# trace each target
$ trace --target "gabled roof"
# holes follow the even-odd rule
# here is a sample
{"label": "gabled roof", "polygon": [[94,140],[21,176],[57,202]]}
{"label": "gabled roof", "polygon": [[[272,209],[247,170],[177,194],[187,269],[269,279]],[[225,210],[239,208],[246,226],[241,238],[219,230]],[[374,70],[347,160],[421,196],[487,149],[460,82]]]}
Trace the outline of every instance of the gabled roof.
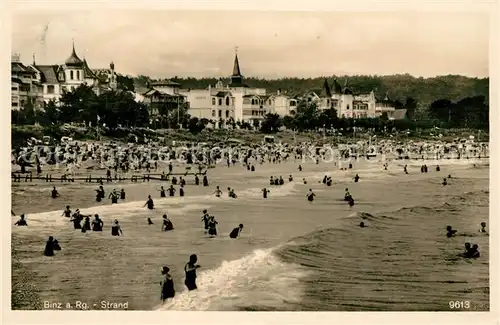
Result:
{"label": "gabled roof", "polygon": [[221,97],[232,96],[231,92],[225,91],[220,91],[216,93],[215,97]]}
{"label": "gabled roof", "polygon": [[60,82],[57,76],[57,69],[60,67],[57,65],[37,65],[35,66],[41,73],[41,81],[45,83],[54,84],[56,84]]}
{"label": "gabled roof", "polygon": [[86,60],[85,58],[83,62],[83,66],[84,74],[85,78],[94,79],[99,79],[99,77],[90,69]]}

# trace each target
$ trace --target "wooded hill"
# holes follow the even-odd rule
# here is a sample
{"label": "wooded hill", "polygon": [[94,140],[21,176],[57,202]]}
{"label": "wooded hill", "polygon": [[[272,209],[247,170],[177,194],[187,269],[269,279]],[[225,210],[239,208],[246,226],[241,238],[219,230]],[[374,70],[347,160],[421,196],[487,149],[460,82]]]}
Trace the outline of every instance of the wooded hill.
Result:
{"label": "wooded hill", "polygon": [[[489,78],[472,78],[456,75],[441,76],[430,78],[414,77],[408,74],[400,75],[376,76],[333,76],[310,78],[289,78],[275,79],[245,78],[245,83],[250,86],[267,89],[268,94],[274,93],[279,89],[293,96],[312,90],[320,90],[326,77],[331,86],[335,78],[343,87],[346,80],[353,93],[367,93],[373,90],[378,98],[383,99],[388,92],[390,99],[405,103],[408,98],[413,98],[418,104],[418,108],[428,108],[432,102],[441,99],[456,101],[466,97],[484,96],[487,104],[489,100]],[[218,78],[182,78],[172,77],[170,80],[180,83],[182,88],[201,89],[217,83]],[[146,89],[148,82],[155,81],[146,76],[141,76],[135,77],[121,77],[117,79],[121,87],[130,90],[136,89],[140,92]]]}

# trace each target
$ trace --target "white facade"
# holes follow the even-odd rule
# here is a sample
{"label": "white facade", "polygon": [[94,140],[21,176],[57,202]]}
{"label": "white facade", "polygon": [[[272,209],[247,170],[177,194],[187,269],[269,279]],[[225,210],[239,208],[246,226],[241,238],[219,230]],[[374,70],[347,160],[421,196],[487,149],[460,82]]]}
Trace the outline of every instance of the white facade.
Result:
{"label": "white facade", "polygon": [[83,84],[93,87],[94,91],[98,93],[103,89],[117,89],[117,75],[114,69],[114,63],[110,63],[110,69],[99,69],[95,71],[99,73],[98,75],[90,69],[86,61],[80,59],[77,55],[73,44],[73,49],[70,56],[63,65],[38,65],[34,62],[29,67],[33,69],[36,73],[35,80],[42,85],[43,102],[48,102],[52,100],[58,101],[65,92],[73,91]]}

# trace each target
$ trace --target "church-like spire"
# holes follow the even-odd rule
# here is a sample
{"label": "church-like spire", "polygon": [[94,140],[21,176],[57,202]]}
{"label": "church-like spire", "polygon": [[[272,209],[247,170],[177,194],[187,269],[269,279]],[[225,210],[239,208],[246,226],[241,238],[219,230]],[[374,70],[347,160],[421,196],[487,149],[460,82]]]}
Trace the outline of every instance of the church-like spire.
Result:
{"label": "church-like spire", "polygon": [[237,48],[236,46],[235,53],[235,57],[234,61],[233,72],[231,78],[231,82],[230,86],[235,87],[240,87],[244,86],[243,83],[243,77],[241,74],[238,57],[237,52]]}
{"label": "church-like spire", "polygon": [[238,58],[237,51],[238,48],[236,46],[235,53],[235,57],[234,61],[233,72],[232,76],[241,76],[240,68],[239,66],[239,62]]}

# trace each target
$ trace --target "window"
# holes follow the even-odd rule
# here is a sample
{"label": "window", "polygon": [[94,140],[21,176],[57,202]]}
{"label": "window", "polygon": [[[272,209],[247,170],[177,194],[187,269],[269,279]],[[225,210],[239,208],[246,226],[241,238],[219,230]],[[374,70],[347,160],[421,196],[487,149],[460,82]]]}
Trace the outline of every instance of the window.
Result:
{"label": "window", "polygon": [[16,91],[19,89],[15,86],[12,86],[11,89],[12,91]]}
{"label": "window", "polygon": [[295,107],[296,106],[296,102],[295,101],[291,101],[290,104],[291,107]]}
{"label": "window", "polygon": [[222,111],[220,110],[218,110],[218,116],[219,118],[222,117]]}
{"label": "window", "polygon": [[256,104],[255,103],[254,99],[252,99],[251,102],[252,105]]}
{"label": "window", "polygon": [[50,94],[54,94],[55,90],[55,89],[54,85],[48,85],[47,88],[47,93]]}
{"label": "window", "polygon": [[[212,98],[212,105],[216,105],[216,99],[214,98]],[[214,110],[213,112],[215,112]],[[215,114],[214,115],[215,117]]]}
{"label": "window", "polygon": [[229,118],[229,112],[227,109],[225,112],[225,117],[228,118]]}
{"label": "window", "polygon": [[74,73],[72,69],[70,72],[70,80],[73,80],[74,78]]}
{"label": "window", "polygon": [[349,104],[348,103],[346,109],[349,110],[350,108]]}
{"label": "window", "polygon": [[16,102],[12,102],[12,106],[14,107],[18,107],[18,103]]}
{"label": "window", "polygon": [[219,106],[222,106],[222,100],[223,99],[219,98]]}
{"label": "window", "polygon": [[64,80],[64,73],[62,72],[59,73],[59,78],[60,80]]}
{"label": "window", "polygon": [[230,105],[230,101],[229,97],[226,97],[226,106],[229,106]]}
{"label": "window", "polygon": [[77,70],[77,80],[80,80],[80,72],[81,71]]}
{"label": "window", "polygon": [[[215,117],[216,115],[216,111],[214,110],[212,110],[212,117]],[[215,99],[214,100],[215,102]]]}

